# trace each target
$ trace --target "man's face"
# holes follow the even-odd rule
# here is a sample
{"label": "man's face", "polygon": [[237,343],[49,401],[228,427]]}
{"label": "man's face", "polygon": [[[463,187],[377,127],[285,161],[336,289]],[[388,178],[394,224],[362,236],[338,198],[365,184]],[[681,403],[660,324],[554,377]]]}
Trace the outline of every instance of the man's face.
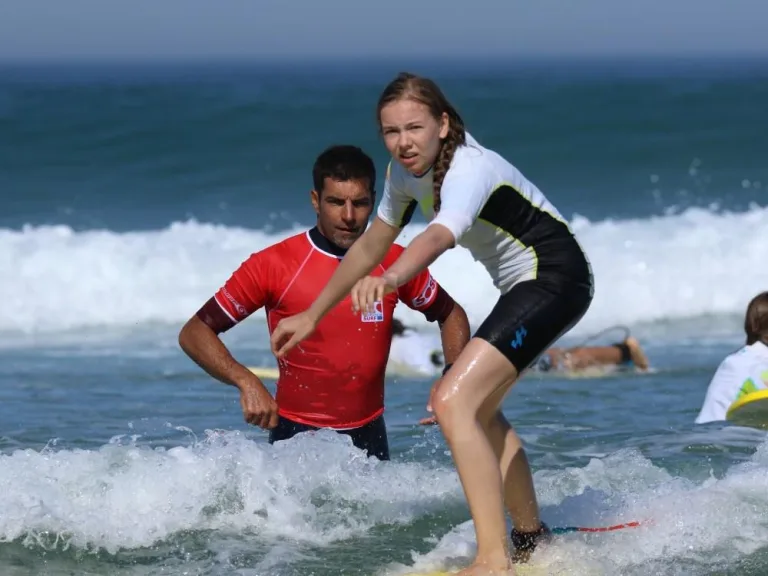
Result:
{"label": "man's face", "polygon": [[348,249],[364,232],[373,209],[373,195],[368,182],[363,180],[338,181],[325,177],[323,191],[311,191],[311,200],[318,217],[317,227],[321,233],[339,247]]}

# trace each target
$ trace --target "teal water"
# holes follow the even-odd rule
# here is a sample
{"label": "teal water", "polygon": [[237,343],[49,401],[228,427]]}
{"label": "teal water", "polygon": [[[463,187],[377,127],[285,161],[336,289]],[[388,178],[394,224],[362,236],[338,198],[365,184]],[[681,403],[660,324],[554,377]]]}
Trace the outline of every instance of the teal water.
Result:
{"label": "teal water", "polygon": [[[374,130],[375,96],[398,66],[280,68],[238,64],[217,69],[202,66],[5,68],[0,71],[0,294],[6,305],[0,308],[0,574],[384,575],[401,573],[403,565],[443,565],[471,559],[474,532],[440,431],[418,426],[432,379],[392,375],[388,380],[386,415],[393,454],[391,463],[368,461],[334,434],[310,435],[269,447],[264,432],[243,424],[235,391],[208,378],[178,350],[175,337],[181,325],[248,254],[313,223],[308,198],[313,157],[331,142],[353,142],[372,153],[383,176],[386,156]],[[643,519],[644,527],[608,534],[563,536],[537,559],[570,574],[591,563],[605,574],[761,574],[768,570],[768,455],[764,432],[720,424],[693,426],[709,379],[723,356],[741,344],[741,318],[748,299],[768,286],[766,137],[768,64],[748,63],[665,65],[657,63],[503,66],[426,64],[456,103],[475,137],[505,154],[538,184],[571,221],[596,270],[596,298],[588,314],[563,340],[572,344],[613,325],[626,325],[646,348],[656,371],[644,376],[625,372],[596,380],[527,376],[505,401],[505,413],[525,438],[545,519],[553,525],[600,525]],[[457,249],[437,262],[432,270],[478,325],[496,298],[488,278],[465,252]],[[249,364],[272,366],[262,312],[224,337],[238,358]],[[395,314],[427,334],[435,329],[405,309]],[[403,238],[406,243],[423,224],[417,221]]]}

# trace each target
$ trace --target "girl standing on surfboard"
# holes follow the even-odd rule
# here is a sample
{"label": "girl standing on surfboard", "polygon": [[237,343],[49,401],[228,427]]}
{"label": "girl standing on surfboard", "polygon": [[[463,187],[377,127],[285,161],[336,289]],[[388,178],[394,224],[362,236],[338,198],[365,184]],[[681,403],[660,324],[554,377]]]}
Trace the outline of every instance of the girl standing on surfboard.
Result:
{"label": "girl standing on surfboard", "polygon": [[[303,313],[281,320],[271,337],[273,351],[279,359],[311,333],[322,317],[350,292],[355,311],[366,310],[459,243],[485,266],[500,294],[498,302],[458,357],[432,389],[430,404],[451,450],[475,525],[478,551],[474,563],[458,574],[465,576],[513,575],[513,562],[526,560],[542,536],[548,536],[548,529],[541,523],[530,468],[520,440],[500,410],[502,400],[519,376],[546,348],[574,325],[587,311],[593,296],[593,277],[588,260],[565,220],[541,192],[501,155],[480,145],[465,129],[462,118],[432,80],[402,72],[383,90],[378,103],[378,122],[385,145],[392,156],[378,213],[368,230],[357,240],[314,303]],[[409,245],[387,272],[379,277],[366,276],[377,266],[419,206],[431,223]],[[506,533],[504,504],[515,522],[511,538],[516,553],[510,556]]]}

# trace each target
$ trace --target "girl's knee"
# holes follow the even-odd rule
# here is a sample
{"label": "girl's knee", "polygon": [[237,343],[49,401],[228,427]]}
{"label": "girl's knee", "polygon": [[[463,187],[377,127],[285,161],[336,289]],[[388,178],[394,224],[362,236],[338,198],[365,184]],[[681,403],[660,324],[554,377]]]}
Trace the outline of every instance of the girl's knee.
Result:
{"label": "girl's knee", "polygon": [[479,408],[473,404],[472,399],[460,393],[446,394],[437,393],[433,401],[432,406],[435,415],[439,423],[445,434],[449,436],[454,432],[458,433],[468,427],[480,426],[484,428],[484,424],[481,418],[482,414]]}
{"label": "girl's knee", "polygon": [[457,422],[475,417],[474,411],[468,408],[466,401],[462,401],[461,395],[456,393],[447,393],[439,388],[431,405],[441,427],[451,427]]}
{"label": "girl's knee", "polygon": [[439,388],[432,401],[432,408],[435,415],[441,423],[451,417],[453,409],[453,404],[450,398],[447,398],[442,394]]}

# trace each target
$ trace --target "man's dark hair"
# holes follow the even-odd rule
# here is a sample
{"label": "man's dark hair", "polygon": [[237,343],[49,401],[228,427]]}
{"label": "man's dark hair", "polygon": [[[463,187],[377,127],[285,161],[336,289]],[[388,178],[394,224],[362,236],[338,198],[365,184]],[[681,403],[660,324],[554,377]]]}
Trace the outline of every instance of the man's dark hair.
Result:
{"label": "man's dark hair", "polygon": [[353,180],[366,181],[372,196],[375,196],[376,174],[375,165],[372,159],[361,148],[350,145],[335,145],[327,148],[317,157],[313,167],[313,182],[314,188],[321,196],[326,178],[342,182]]}

